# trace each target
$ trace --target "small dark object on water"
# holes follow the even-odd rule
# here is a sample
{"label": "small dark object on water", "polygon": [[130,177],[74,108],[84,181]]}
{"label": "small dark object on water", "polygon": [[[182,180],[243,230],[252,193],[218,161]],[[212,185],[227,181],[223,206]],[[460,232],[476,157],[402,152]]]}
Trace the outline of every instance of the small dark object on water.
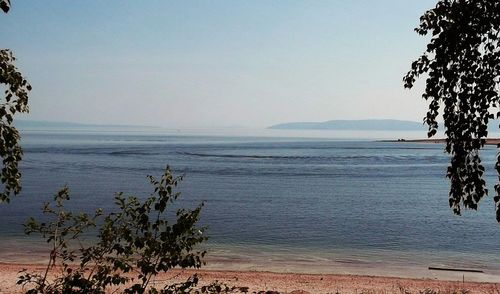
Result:
{"label": "small dark object on water", "polygon": [[480,270],[470,269],[466,269],[448,268],[430,267],[427,268],[430,270],[434,270],[449,271],[466,272],[484,273],[484,271]]}

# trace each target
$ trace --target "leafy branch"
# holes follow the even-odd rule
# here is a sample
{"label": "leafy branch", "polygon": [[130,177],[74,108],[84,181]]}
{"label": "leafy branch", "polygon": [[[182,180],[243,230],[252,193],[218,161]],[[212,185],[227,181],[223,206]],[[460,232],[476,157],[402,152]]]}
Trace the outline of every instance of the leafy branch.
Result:
{"label": "leafy branch", "polygon": [[[488,135],[488,121],[500,117],[500,43],[500,2],[487,0],[439,0],[435,8],[426,12],[420,19],[420,25],[414,30],[421,35],[432,35],[424,54],[411,64],[411,69],[403,79],[405,88],[412,88],[417,78],[426,74],[425,90],[422,96],[430,105],[424,121],[429,127],[428,138],[437,134],[439,109],[443,108],[443,115],[446,139],[445,151],[451,155],[450,165],[447,170],[447,176],[450,180],[449,204],[455,214],[461,214],[461,206],[471,209],[478,209],[478,203],[488,192],[484,178],[485,169],[481,161],[479,150],[485,145],[485,139]],[[494,199],[496,203],[496,218],[500,223],[500,185],[496,184],[495,188],[497,195]],[[500,180],[500,156],[497,156],[496,169]]]}
{"label": "leafy branch", "polygon": [[18,168],[18,163],[22,158],[22,150],[19,144],[20,136],[18,131],[13,125],[15,113],[28,113],[28,93],[31,89],[30,85],[14,65],[15,58],[10,50],[6,49],[0,49],[0,84],[5,85],[5,96],[3,100],[0,100],[0,156],[2,159],[3,167],[0,173],[0,181],[4,187],[3,192],[0,192],[0,202],[8,202],[12,194],[17,195],[21,190],[21,186],[20,182],[21,174]]}
{"label": "leafy branch", "polygon": [[[103,293],[111,287],[122,287],[124,293],[172,293],[176,289],[192,289],[198,281],[196,274],[183,283],[167,286],[158,290],[150,283],[159,273],[168,271],[174,268],[200,268],[203,264],[202,259],[206,253],[195,248],[208,238],[204,235],[205,228],[196,227],[203,203],[191,210],[179,209],[172,211],[171,206],[181,195],[174,190],[183,177],[174,177],[168,166],[159,180],[151,176],[147,177],[154,188],[154,192],[143,201],[134,196],[125,197],[119,192],[114,199],[118,209],[104,217],[100,209],[91,215],[66,211],[63,203],[69,200],[69,191],[65,187],[54,196],[54,203],[45,203],[42,212],[52,221],[39,223],[31,217],[25,225],[26,234],[37,234],[53,245],[44,274],[22,273],[17,283],[29,289],[25,293]],[[89,246],[82,245],[81,236],[98,227],[97,242]],[[50,274],[56,267],[61,269],[60,274],[53,274],[55,278],[49,279]]]}

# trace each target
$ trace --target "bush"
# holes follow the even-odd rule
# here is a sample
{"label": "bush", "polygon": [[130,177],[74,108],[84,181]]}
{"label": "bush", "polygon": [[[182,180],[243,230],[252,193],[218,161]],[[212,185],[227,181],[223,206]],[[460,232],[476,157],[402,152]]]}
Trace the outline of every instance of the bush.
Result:
{"label": "bush", "polygon": [[[38,234],[52,245],[49,261],[43,275],[23,272],[17,283],[28,289],[25,293],[103,293],[111,287],[120,287],[124,293],[183,293],[197,284],[199,278],[195,275],[183,283],[166,286],[162,289],[157,289],[150,285],[152,280],[159,272],[166,272],[175,267],[186,268],[200,268],[203,263],[202,259],[206,252],[196,250],[196,246],[207,239],[203,233],[205,228],[196,227],[203,203],[192,210],[180,209],[175,210],[175,219],[171,213],[171,205],[180,195],[175,189],[183,177],[174,177],[168,165],[160,180],[148,175],[155,192],[143,201],[134,196],[124,197],[122,192],[115,196],[117,211],[104,216],[100,209],[93,214],[67,212],[64,207],[64,202],[69,200],[69,189],[64,188],[54,195],[54,203],[45,203],[42,212],[50,218],[51,222],[39,222],[31,217],[25,225],[25,233],[30,234]],[[81,243],[82,235],[98,226],[97,240],[94,245],[86,246]],[[61,270],[58,274],[51,273],[56,267]],[[167,217],[175,220],[171,224]]]}

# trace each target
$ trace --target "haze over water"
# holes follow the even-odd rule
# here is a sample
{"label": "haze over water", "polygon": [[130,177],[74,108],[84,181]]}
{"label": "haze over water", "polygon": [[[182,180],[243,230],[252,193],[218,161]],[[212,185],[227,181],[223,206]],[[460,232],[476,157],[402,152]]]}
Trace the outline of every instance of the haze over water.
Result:
{"label": "haze over water", "polygon": [[[13,199],[11,205],[0,206],[1,238],[4,242],[0,253],[5,261],[20,243],[33,245],[33,240],[23,237],[21,224],[29,216],[38,216],[42,200],[48,200],[63,184],[70,187],[72,197],[68,207],[89,211],[102,206],[107,211],[112,210],[114,193],[120,191],[130,194],[147,196],[151,191],[145,175],[160,176],[164,167],[169,164],[176,174],[185,174],[185,179],[178,190],[183,193],[180,206],[192,207],[204,200],[201,223],[209,226],[209,265],[253,269],[290,270],[312,272],[334,272],[336,267],[353,267],[352,272],[357,273],[362,269],[382,267],[425,269],[429,266],[444,266],[478,268],[492,273],[500,270],[498,243],[500,232],[495,220],[492,198],[484,199],[477,213],[466,211],[462,217],[454,216],[447,204],[449,181],[444,177],[449,158],[440,144],[423,144],[376,142],[372,138],[338,139],[339,133],[323,131],[324,138],[286,137],[287,132],[261,132],[261,136],[205,136],[170,133],[160,130],[147,133],[85,130],[61,132],[33,131],[23,133],[24,158],[22,162],[23,182],[22,196]],[[489,184],[493,186],[495,149],[487,146],[482,154]],[[390,133],[374,135],[387,139]]]}

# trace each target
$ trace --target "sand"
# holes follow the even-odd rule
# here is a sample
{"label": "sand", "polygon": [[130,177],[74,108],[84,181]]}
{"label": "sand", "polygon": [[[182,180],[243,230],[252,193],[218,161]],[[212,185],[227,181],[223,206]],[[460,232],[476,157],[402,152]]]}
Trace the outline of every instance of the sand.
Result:
{"label": "sand", "polygon": [[[248,287],[249,293],[260,291],[276,291],[280,293],[395,293],[416,293],[430,289],[440,293],[488,293],[500,293],[500,283],[470,282],[458,280],[454,281],[448,281],[433,279],[418,279],[353,275],[331,274],[313,274],[279,273],[256,271],[188,270],[175,270],[171,272],[159,275],[155,282],[160,285],[170,282],[182,281],[197,271],[201,279],[201,284],[206,284],[215,281],[223,282],[231,286]],[[0,293],[22,293],[22,287],[16,284],[18,272],[23,269],[27,269],[31,272],[43,272],[44,268],[42,265],[34,265],[15,263],[0,263]]]}

